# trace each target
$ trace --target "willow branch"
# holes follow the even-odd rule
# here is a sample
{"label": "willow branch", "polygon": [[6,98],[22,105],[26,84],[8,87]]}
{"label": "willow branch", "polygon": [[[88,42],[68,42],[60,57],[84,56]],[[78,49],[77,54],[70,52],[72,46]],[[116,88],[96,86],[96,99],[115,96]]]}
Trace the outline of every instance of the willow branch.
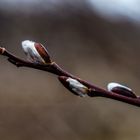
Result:
{"label": "willow branch", "polygon": [[[9,62],[10,62],[18,67],[27,67],[44,71],[49,72],[58,76],[60,82],[70,91],[76,95],[82,96],[87,95],[90,97],[104,97],[116,100],[123,102],[140,107],[140,98],[131,92],[129,97],[129,93],[124,94],[123,92],[127,92],[125,90],[117,93],[118,92],[114,92],[106,90],[79,78],[69,73],[63,69],[57,64],[54,62],[49,60],[49,62],[47,63],[41,63],[28,61],[20,58],[11,53],[4,48],[1,48],[0,46],[0,54],[7,57]],[[41,53],[43,53],[38,52],[42,55]],[[132,95],[134,96],[131,96]]]}

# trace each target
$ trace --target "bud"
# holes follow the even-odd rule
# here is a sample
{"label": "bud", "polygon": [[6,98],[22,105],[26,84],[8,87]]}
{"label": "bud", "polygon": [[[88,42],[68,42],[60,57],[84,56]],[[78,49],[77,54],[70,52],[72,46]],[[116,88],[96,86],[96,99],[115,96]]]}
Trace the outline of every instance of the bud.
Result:
{"label": "bud", "polygon": [[107,87],[108,91],[109,91],[119,94],[123,95],[128,97],[137,98],[137,97],[130,88],[127,87],[123,85],[116,83],[109,83]]}
{"label": "bud", "polygon": [[50,57],[47,51],[43,45],[42,44],[27,40],[26,40],[22,42],[22,47],[24,51],[27,56],[27,60],[28,59],[31,61],[37,63],[46,64],[50,63],[49,64],[51,63]]}
{"label": "bud", "polygon": [[76,95],[80,96],[81,97],[85,97],[88,92],[88,88],[81,83],[77,80],[72,78],[63,76],[60,76],[58,77],[61,83],[68,89],[73,93]]}
{"label": "bud", "polygon": [[3,54],[5,52],[5,48],[1,48],[0,46],[0,54]]}

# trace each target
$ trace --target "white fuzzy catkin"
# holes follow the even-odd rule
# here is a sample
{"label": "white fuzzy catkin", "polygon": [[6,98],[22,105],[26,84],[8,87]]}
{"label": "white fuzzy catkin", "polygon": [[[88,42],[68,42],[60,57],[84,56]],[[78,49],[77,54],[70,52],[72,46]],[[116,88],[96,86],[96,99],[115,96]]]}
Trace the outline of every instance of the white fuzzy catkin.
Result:
{"label": "white fuzzy catkin", "polygon": [[123,88],[129,91],[133,91],[131,89],[125,86],[118,83],[112,82],[108,84],[107,87],[108,91],[112,91],[114,87],[115,88],[118,87]]}
{"label": "white fuzzy catkin", "polygon": [[65,81],[69,82],[69,85],[72,90],[76,93],[78,93],[76,94],[82,97],[86,97],[85,96],[88,90],[88,88],[82,84],[77,80],[72,78],[69,78]]}
{"label": "white fuzzy catkin", "polygon": [[35,47],[35,42],[28,40],[24,40],[26,41],[22,41],[22,47],[24,51],[27,56],[27,57],[30,61],[35,62],[44,63],[44,61],[38,52]]}

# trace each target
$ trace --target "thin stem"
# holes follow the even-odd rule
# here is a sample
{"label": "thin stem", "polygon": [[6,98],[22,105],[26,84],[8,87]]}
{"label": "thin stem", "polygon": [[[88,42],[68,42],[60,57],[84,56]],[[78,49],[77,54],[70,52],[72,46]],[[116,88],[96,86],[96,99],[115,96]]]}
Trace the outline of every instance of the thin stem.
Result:
{"label": "thin stem", "polygon": [[112,92],[110,92],[106,90],[100,90],[102,91],[98,90],[98,91],[93,89],[92,88],[88,94],[90,97],[96,97],[94,96],[100,97],[104,97],[112,99],[126,103],[137,106],[138,107],[140,107],[140,100],[139,96],[135,98],[124,96],[123,95]]}

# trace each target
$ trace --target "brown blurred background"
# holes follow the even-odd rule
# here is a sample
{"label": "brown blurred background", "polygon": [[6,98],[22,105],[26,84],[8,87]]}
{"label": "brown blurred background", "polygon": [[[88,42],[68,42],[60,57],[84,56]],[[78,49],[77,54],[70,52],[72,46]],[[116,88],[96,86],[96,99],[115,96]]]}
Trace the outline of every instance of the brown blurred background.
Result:
{"label": "brown blurred background", "polygon": [[[41,43],[47,46],[54,60],[69,72],[76,75],[101,87],[106,88],[107,83],[114,81],[127,85],[134,90],[136,94],[140,94],[140,64],[139,60],[140,56],[140,34],[139,11],[136,18],[132,18],[136,13],[131,10],[126,12],[131,14],[130,17],[122,14],[112,16],[107,16],[97,10],[95,5],[92,6],[89,0],[44,0],[36,1],[26,0],[21,2],[17,0],[10,1],[6,0],[0,0],[0,44],[19,56],[24,57],[21,47],[21,41],[28,39]],[[0,131],[0,139],[3,140],[94,140],[140,140],[140,109],[136,107],[113,100],[102,98],[80,98],[72,94],[63,87],[58,81],[56,76],[45,72],[27,68],[17,68],[8,62],[4,57],[0,56]]]}

